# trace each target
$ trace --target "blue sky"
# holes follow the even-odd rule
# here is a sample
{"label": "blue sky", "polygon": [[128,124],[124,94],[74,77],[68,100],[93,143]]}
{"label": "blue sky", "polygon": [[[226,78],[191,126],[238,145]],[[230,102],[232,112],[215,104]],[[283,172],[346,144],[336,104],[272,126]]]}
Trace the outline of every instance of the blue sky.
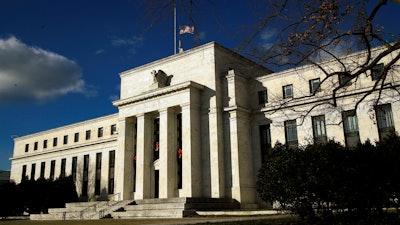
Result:
{"label": "blue sky", "polygon": [[[143,21],[145,11],[143,1],[127,0],[0,0],[0,169],[10,169],[10,159],[13,151],[13,138],[117,112],[117,108],[112,105],[112,101],[118,99],[120,79],[118,73],[173,54],[173,14],[149,27],[150,21]],[[195,21],[195,35],[177,36],[182,39],[184,49],[210,42],[215,41],[229,48],[235,48],[240,44],[241,38],[250,24],[254,25],[256,17],[253,13],[255,5],[250,1],[217,0],[212,2],[204,0],[199,3],[193,14]],[[399,7],[391,5],[382,20],[392,20],[394,25],[399,19]],[[261,35],[259,41],[266,45],[278,27],[272,27]],[[178,25],[188,24],[188,16],[178,10]]]}
{"label": "blue sky", "polygon": [[[118,0],[109,1],[103,0],[83,0],[0,0],[0,169],[10,169],[10,159],[13,151],[13,137],[21,136],[117,112],[117,108],[112,105],[113,100],[118,99],[120,79],[118,73],[173,54],[173,14],[158,22],[148,29],[150,21],[143,21],[144,6],[142,1]],[[233,37],[241,19],[240,15],[241,9],[251,6],[240,1],[219,0],[215,6],[206,3],[198,6],[195,17],[196,21],[196,35],[180,35],[185,49],[212,41],[216,41],[230,48],[237,46]],[[178,12],[178,25],[188,24],[188,15]]]}

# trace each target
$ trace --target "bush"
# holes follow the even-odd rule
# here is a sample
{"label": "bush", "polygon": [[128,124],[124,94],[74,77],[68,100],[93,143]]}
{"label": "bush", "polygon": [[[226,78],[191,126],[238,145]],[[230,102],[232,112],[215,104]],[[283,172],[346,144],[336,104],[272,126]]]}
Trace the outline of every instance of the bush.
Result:
{"label": "bush", "polygon": [[361,215],[381,214],[384,207],[398,207],[398,199],[400,199],[400,183],[398,176],[400,169],[400,152],[396,146],[400,146],[400,138],[396,134],[373,146],[369,141],[351,150],[334,141],[329,141],[324,144],[314,144],[301,148],[289,149],[277,142],[270,156],[260,170],[257,183],[257,189],[262,199],[268,202],[279,203],[279,208],[286,210],[304,217],[313,217],[316,213],[328,216],[334,212]]}

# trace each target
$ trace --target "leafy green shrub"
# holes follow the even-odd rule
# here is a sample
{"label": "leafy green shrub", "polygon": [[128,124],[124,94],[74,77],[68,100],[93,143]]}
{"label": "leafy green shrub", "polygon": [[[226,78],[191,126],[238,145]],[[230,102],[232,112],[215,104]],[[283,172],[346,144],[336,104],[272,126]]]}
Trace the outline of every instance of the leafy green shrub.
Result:
{"label": "leafy green shrub", "polygon": [[312,217],[317,213],[327,216],[334,212],[361,215],[381,214],[384,207],[398,207],[400,196],[400,182],[398,176],[400,169],[400,138],[395,134],[374,146],[368,141],[351,150],[347,149],[339,143],[331,140],[324,144],[317,144],[309,145],[303,148],[288,148],[284,145],[277,143],[259,172],[257,184],[257,189],[261,198],[266,202],[278,203],[280,209],[286,210],[304,217]]}

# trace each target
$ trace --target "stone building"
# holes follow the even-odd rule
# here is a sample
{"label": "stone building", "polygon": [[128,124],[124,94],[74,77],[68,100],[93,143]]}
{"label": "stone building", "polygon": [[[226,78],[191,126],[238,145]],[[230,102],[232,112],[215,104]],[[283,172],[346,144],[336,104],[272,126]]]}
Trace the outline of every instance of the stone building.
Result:
{"label": "stone building", "polygon": [[[119,113],[16,138],[10,178],[18,182],[24,177],[36,179],[40,177],[54,179],[59,176],[72,175],[76,181],[78,195],[85,196],[91,201],[106,199],[120,200],[186,197],[223,198],[233,199],[240,203],[240,208],[256,208],[262,205],[255,190],[257,171],[261,166],[264,157],[271,147],[277,141],[291,145],[303,145],[317,141],[335,140],[350,146],[368,139],[377,140],[400,127],[399,111],[400,107],[399,96],[393,89],[383,89],[377,107],[372,103],[377,95],[372,93],[354,109],[358,101],[374,83],[374,73],[368,73],[351,83],[340,93],[335,107],[330,106],[332,87],[343,81],[338,77],[331,78],[320,85],[325,76],[312,66],[304,66],[275,73],[255,63],[216,43],[212,42],[184,52],[161,59],[121,73],[121,87],[120,100],[113,102]],[[398,83],[398,74],[395,70],[387,76],[386,82]],[[328,68],[335,66],[331,61],[321,65]],[[348,58],[362,58],[362,52]]]}

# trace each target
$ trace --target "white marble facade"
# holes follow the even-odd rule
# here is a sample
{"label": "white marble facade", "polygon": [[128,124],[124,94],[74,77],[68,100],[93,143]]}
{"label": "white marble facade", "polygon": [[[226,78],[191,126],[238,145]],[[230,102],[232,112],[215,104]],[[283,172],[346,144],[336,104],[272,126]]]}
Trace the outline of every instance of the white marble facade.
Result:
{"label": "white marble facade", "polygon": [[[282,98],[282,87],[292,85],[292,93],[295,97],[309,95],[310,80],[324,79],[311,65],[275,73],[251,61],[216,43],[212,42],[192,49],[121,73],[121,89],[120,100],[113,102],[119,113],[22,137],[15,139],[14,154],[12,158],[11,179],[20,182],[23,175],[37,179],[42,176],[47,178],[73,174],[76,180],[78,194],[87,196],[88,200],[107,199],[136,199],[182,197],[232,198],[240,202],[242,208],[256,208],[262,205],[255,190],[257,171],[261,167],[262,157],[276,141],[306,144],[313,141],[313,121],[316,117],[324,119],[325,136],[347,144],[342,123],[337,123],[343,112],[354,108],[355,100],[362,90],[373,84],[369,76],[359,80],[340,98],[338,107],[334,110],[323,106],[303,117],[300,112],[307,109],[316,102],[323,101],[329,87],[323,85],[317,94],[286,103],[288,107],[280,107],[277,111],[277,106],[286,100]],[[370,103],[366,101],[357,108],[359,140],[379,140],[380,136]],[[393,130],[400,126],[398,97],[388,88],[380,103],[391,109]],[[294,121],[296,133],[288,140],[287,126]],[[394,83],[398,79],[393,75]]]}

